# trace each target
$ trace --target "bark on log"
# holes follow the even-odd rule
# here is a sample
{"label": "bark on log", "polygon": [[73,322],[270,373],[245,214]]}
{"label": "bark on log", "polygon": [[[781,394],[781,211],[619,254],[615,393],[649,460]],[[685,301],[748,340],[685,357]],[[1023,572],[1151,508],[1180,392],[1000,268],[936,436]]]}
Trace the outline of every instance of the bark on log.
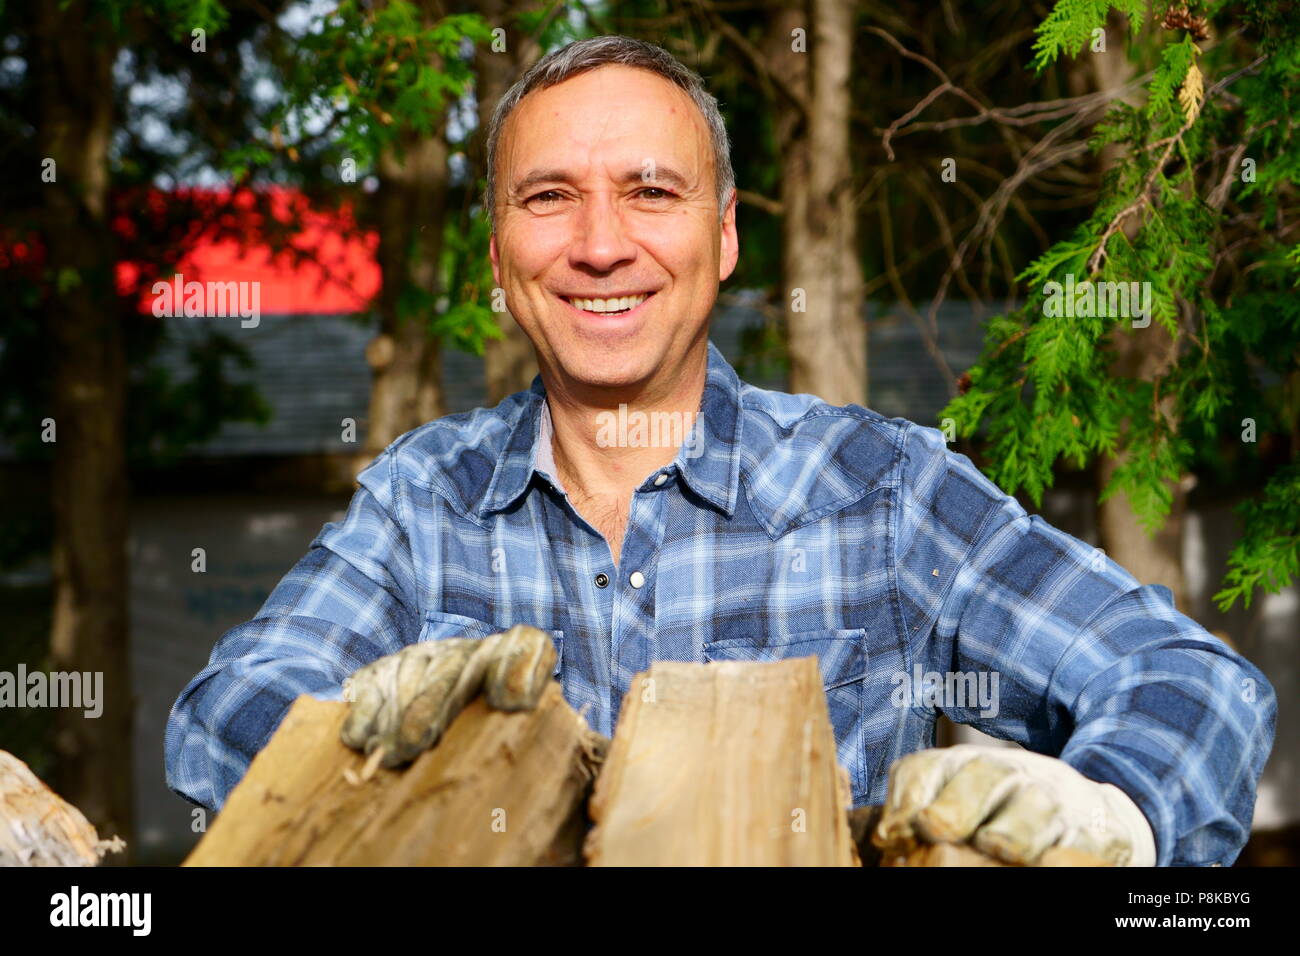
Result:
{"label": "bark on log", "polygon": [[481,697],[470,703],[436,746],[402,770],[376,769],[368,780],[361,780],[365,758],[342,744],[338,735],[349,705],[300,696],[265,749],[260,752],[185,865],[362,865],[577,865],[586,824],[584,805],[604,743],[565,702],[558,683],[551,683],[534,712],[507,713],[491,709]]}
{"label": "bark on log", "polygon": [[41,781],[24,762],[8,752],[0,750],[0,867],[19,866],[96,866],[106,852],[118,852],[126,847],[120,839],[100,840],[96,830],[76,807],[64,800]]}
{"label": "bark on log", "polygon": [[817,663],[812,657],[772,662],[720,662],[706,665],[659,661],[637,678],[626,696],[612,745],[591,799],[590,814],[595,824],[584,847],[589,865],[859,865],[846,816],[851,800],[846,773],[836,764],[836,747]]}

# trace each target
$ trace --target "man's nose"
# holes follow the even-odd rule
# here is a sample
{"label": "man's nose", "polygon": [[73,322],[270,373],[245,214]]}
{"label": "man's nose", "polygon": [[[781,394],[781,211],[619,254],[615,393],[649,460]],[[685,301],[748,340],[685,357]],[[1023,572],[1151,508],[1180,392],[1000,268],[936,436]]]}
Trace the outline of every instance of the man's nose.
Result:
{"label": "man's nose", "polygon": [[636,249],[627,232],[625,222],[613,198],[604,194],[603,196],[589,196],[582,204],[575,223],[575,234],[569,248],[570,265],[576,267],[583,266],[605,273],[620,264],[635,259]]}

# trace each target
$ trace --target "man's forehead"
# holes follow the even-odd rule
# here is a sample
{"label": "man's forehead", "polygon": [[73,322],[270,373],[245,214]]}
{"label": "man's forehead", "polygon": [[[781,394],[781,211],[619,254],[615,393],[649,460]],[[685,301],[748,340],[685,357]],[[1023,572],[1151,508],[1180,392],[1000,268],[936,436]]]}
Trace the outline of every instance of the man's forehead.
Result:
{"label": "man's forehead", "polygon": [[522,190],[542,182],[569,182],[585,173],[611,177],[619,182],[648,181],[684,188],[702,175],[711,161],[710,144],[702,115],[688,95],[673,83],[649,71],[607,65],[525,97],[509,120],[504,153],[507,177],[513,190]]}

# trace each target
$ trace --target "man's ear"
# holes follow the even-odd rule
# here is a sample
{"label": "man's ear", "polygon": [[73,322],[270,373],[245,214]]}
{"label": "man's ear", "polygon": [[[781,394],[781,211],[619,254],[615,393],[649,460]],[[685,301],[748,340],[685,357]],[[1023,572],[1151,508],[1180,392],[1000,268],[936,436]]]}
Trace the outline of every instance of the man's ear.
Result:
{"label": "man's ear", "polygon": [[719,281],[725,281],[733,272],[738,259],[738,237],[735,218],[738,199],[737,192],[734,188],[721,223],[721,237],[719,271]]}
{"label": "man's ear", "polygon": [[499,260],[496,242],[495,231],[490,235],[489,253],[495,285],[500,288],[500,277]]}

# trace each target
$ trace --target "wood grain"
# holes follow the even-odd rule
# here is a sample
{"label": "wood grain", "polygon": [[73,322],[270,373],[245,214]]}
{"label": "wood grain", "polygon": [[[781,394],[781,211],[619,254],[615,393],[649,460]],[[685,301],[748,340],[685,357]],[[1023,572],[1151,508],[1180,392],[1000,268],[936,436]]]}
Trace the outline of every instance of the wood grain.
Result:
{"label": "wood grain", "polygon": [[510,713],[490,709],[482,697],[471,702],[451,725],[438,745],[401,770],[376,769],[371,779],[356,784],[345,778],[345,770],[359,777],[365,760],[338,740],[348,704],[299,697],[264,750],[257,757],[185,865],[288,866],[337,865],[567,865],[580,863],[580,844],[586,828],[584,805],[604,742],[565,701],[558,683],[551,683],[534,711]]}
{"label": "wood grain", "polygon": [[63,799],[39,779],[24,762],[9,752],[0,750],[0,867],[17,866],[96,866],[106,852],[123,850],[126,846],[120,839],[100,840],[95,828],[77,808]]}
{"label": "wood grain", "polygon": [[591,798],[590,815],[595,824],[584,846],[589,865],[801,865],[850,866],[859,864],[846,817],[851,801],[847,775],[836,763],[836,746],[815,657],[770,662],[658,663],[636,678],[626,696],[608,757]]}

